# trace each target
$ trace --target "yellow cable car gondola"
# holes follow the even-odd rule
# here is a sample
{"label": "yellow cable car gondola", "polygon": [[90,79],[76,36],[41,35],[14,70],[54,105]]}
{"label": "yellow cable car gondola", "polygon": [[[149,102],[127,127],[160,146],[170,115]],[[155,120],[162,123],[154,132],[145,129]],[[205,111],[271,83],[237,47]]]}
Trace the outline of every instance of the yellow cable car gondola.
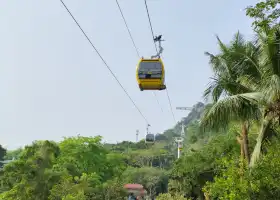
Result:
{"label": "yellow cable car gondola", "polygon": [[164,65],[161,59],[162,58],[150,59],[146,59],[142,58],[139,62],[137,66],[136,74],[136,78],[140,89],[141,91],[146,90],[164,90],[166,89],[165,80],[165,74]]}

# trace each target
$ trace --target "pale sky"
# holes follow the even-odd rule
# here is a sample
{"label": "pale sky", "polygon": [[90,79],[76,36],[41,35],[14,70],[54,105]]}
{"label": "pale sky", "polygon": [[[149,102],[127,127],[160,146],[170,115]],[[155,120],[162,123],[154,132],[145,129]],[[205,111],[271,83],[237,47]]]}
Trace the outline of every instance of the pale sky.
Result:
{"label": "pale sky", "polygon": [[[46,139],[59,141],[64,136],[74,136],[78,133],[84,136],[102,135],[107,142],[113,142],[125,140],[135,140],[136,129],[140,130],[140,138],[144,138],[146,123],[114,79],[82,34],[59,0],[0,0],[0,71],[0,99],[1,103],[0,116],[0,144],[13,148],[30,143],[34,140]],[[175,110],[176,106],[192,106],[202,99],[202,93],[208,83],[211,72],[208,62],[208,58],[204,56],[204,51],[217,52],[216,34],[227,43],[238,29],[247,37],[252,36],[251,21],[245,14],[244,8],[249,5],[255,4],[258,0],[236,1],[215,0],[208,1],[167,0],[147,0],[155,35],[162,34],[165,39],[163,57],[166,69],[166,82],[177,122],[188,113],[187,112]],[[135,71],[138,58],[117,6],[115,0],[65,0],[65,3],[90,37],[93,43],[151,124],[151,132],[160,133],[175,125],[173,120],[165,91],[156,91],[163,111],[162,113],[152,92],[148,91],[139,91],[135,77]],[[144,0],[119,0],[133,37],[141,55],[150,57],[155,52],[145,7]]]}

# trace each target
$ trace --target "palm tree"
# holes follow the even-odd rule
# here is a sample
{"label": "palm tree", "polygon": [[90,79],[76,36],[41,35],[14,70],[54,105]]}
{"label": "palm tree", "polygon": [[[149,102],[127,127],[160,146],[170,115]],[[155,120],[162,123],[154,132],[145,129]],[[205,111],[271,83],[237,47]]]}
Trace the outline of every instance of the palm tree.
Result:
{"label": "palm tree", "polygon": [[[214,105],[206,112],[202,121],[202,125],[210,128],[226,127],[231,120],[237,120],[245,123],[253,119],[260,119],[261,127],[257,139],[257,143],[252,154],[250,162],[250,166],[253,167],[260,156],[262,143],[264,139],[269,131],[275,132],[274,125],[277,119],[279,124],[280,112],[280,31],[277,27],[268,31],[261,31],[257,34],[257,38],[255,42],[246,43],[245,48],[240,47],[228,48],[231,50],[224,52],[218,57],[227,58],[223,60],[229,67],[228,63],[235,63],[236,75],[236,82],[249,89],[248,91],[244,91],[240,90],[241,86],[235,93],[229,90],[233,89],[223,86],[227,84],[222,85],[227,96],[223,99],[214,101]],[[216,83],[220,83],[221,80],[231,82],[232,80],[223,72],[217,79]],[[207,89],[208,93],[214,96],[219,94],[213,90],[217,88],[213,86],[211,90]],[[234,61],[230,60],[235,57]]]}
{"label": "palm tree", "polygon": [[[248,143],[248,131],[249,119],[256,119],[259,115],[259,111],[256,102],[253,102],[251,96],[255,89],[256,84],[252,84],[261,77],[256,69],[256,49],[253,44],[244,40],[242,35],[237,31],[230,45],[226,45],[217,37],[218,42],[220,49],[220,54],[214,55],[207,52],[205,54],[210,57],[210,64],[214,73],[214,76],[209,86],[204,93],[204,97],[208,97],[211,96],[214,104],[205,114],[201,122],[204,127],[208,127],[212,129],[226,128],[230,121],[235,120],[242,122],[242,128],[241,133],[242,137],[237,138],[241,146],[241,155],[244,156],[249,163],[250,159]],[[248,79],[247,76],[248,72],[253,73],[256,78],[254,79]],[[226,97],[222,100],[220,99],[224,96]],[[247,82],[253,82],[250,84]]]}
{"label": "palm tree", "polygon": [[252,167],[260,157],[261,147],[262,143],[268,131],[273,131],[277,132],[274,127],[277,119],[279,124],[280,117],[280,31],[279,27],[268,30],[259,32],[256,42],[259,52],[259,64],[262,75],[259,86],[258,91],[262,94],[260,99],[261,107],[263,111],[262,121],[262,125],[257,139],[257,143],[252,154],[252,160],[250,164]]}

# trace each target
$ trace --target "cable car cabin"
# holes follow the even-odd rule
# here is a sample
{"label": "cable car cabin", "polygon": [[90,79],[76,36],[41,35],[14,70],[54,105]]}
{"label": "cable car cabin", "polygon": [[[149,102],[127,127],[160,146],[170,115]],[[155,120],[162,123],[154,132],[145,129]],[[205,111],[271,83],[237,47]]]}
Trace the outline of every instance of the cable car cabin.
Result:
{"label": "cable car cabin", "polygon": [[141,91],[146,90],[164,90],[166,89],[165,80],[165,74],[164,65],[161,59],[160,58],[156,59],[144,59],[142,58],[139,62],[137,67],[136,76],[139,87]]}
{"label": "cable car cabin", "polygon": [[148,143],[154,143],[155,142],[155,138],[154,134],[148,134],[147,133],[145,142]]}

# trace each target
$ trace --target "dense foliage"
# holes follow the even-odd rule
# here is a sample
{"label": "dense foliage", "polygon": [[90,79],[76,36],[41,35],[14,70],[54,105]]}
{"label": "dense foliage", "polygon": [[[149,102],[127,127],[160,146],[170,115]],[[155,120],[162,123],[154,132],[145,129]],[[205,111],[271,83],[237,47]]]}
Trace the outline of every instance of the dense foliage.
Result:
{"label": "dense foliage", "polygon": [[[212,100],[211,104],[206,105],[199,103],[195,105],[189,115],[171,129],[156,135],[156,144],[148,145],[143,140],[137,143],[126,141],[116,144],[103,144],[100,137],[69,137],[58,143],[51,141],[35,141],[30,145],[14,151],[7,151],[0,146],[0,161],[7,160],[13,160],[2,167],[0,178],[0,200],[110,200],[123,199],[128,196],[123,186],[128,183],[137,183],[142,184],[147,192],[147,198],[155,198],[162,200],[204,199],[209,200],[235,200],[280,199],[280,151],[279,142],[280,120],[280,50],[279,3],[275,0],[265,0],[247,8],[247,16],[254,19],[252,26],[256,34],[255,38],[250,41],[244,40],[242,34],[237,32],[229,44],[224,44],[218,36],[219,54],[204,53],[209,57],[209,64],[214,72],[209,85],[205,90],[204,97]],[[177,148],[174,138],[179,136],[182,124],[185,125],[184,147],[180,159],[177,159]]]}

